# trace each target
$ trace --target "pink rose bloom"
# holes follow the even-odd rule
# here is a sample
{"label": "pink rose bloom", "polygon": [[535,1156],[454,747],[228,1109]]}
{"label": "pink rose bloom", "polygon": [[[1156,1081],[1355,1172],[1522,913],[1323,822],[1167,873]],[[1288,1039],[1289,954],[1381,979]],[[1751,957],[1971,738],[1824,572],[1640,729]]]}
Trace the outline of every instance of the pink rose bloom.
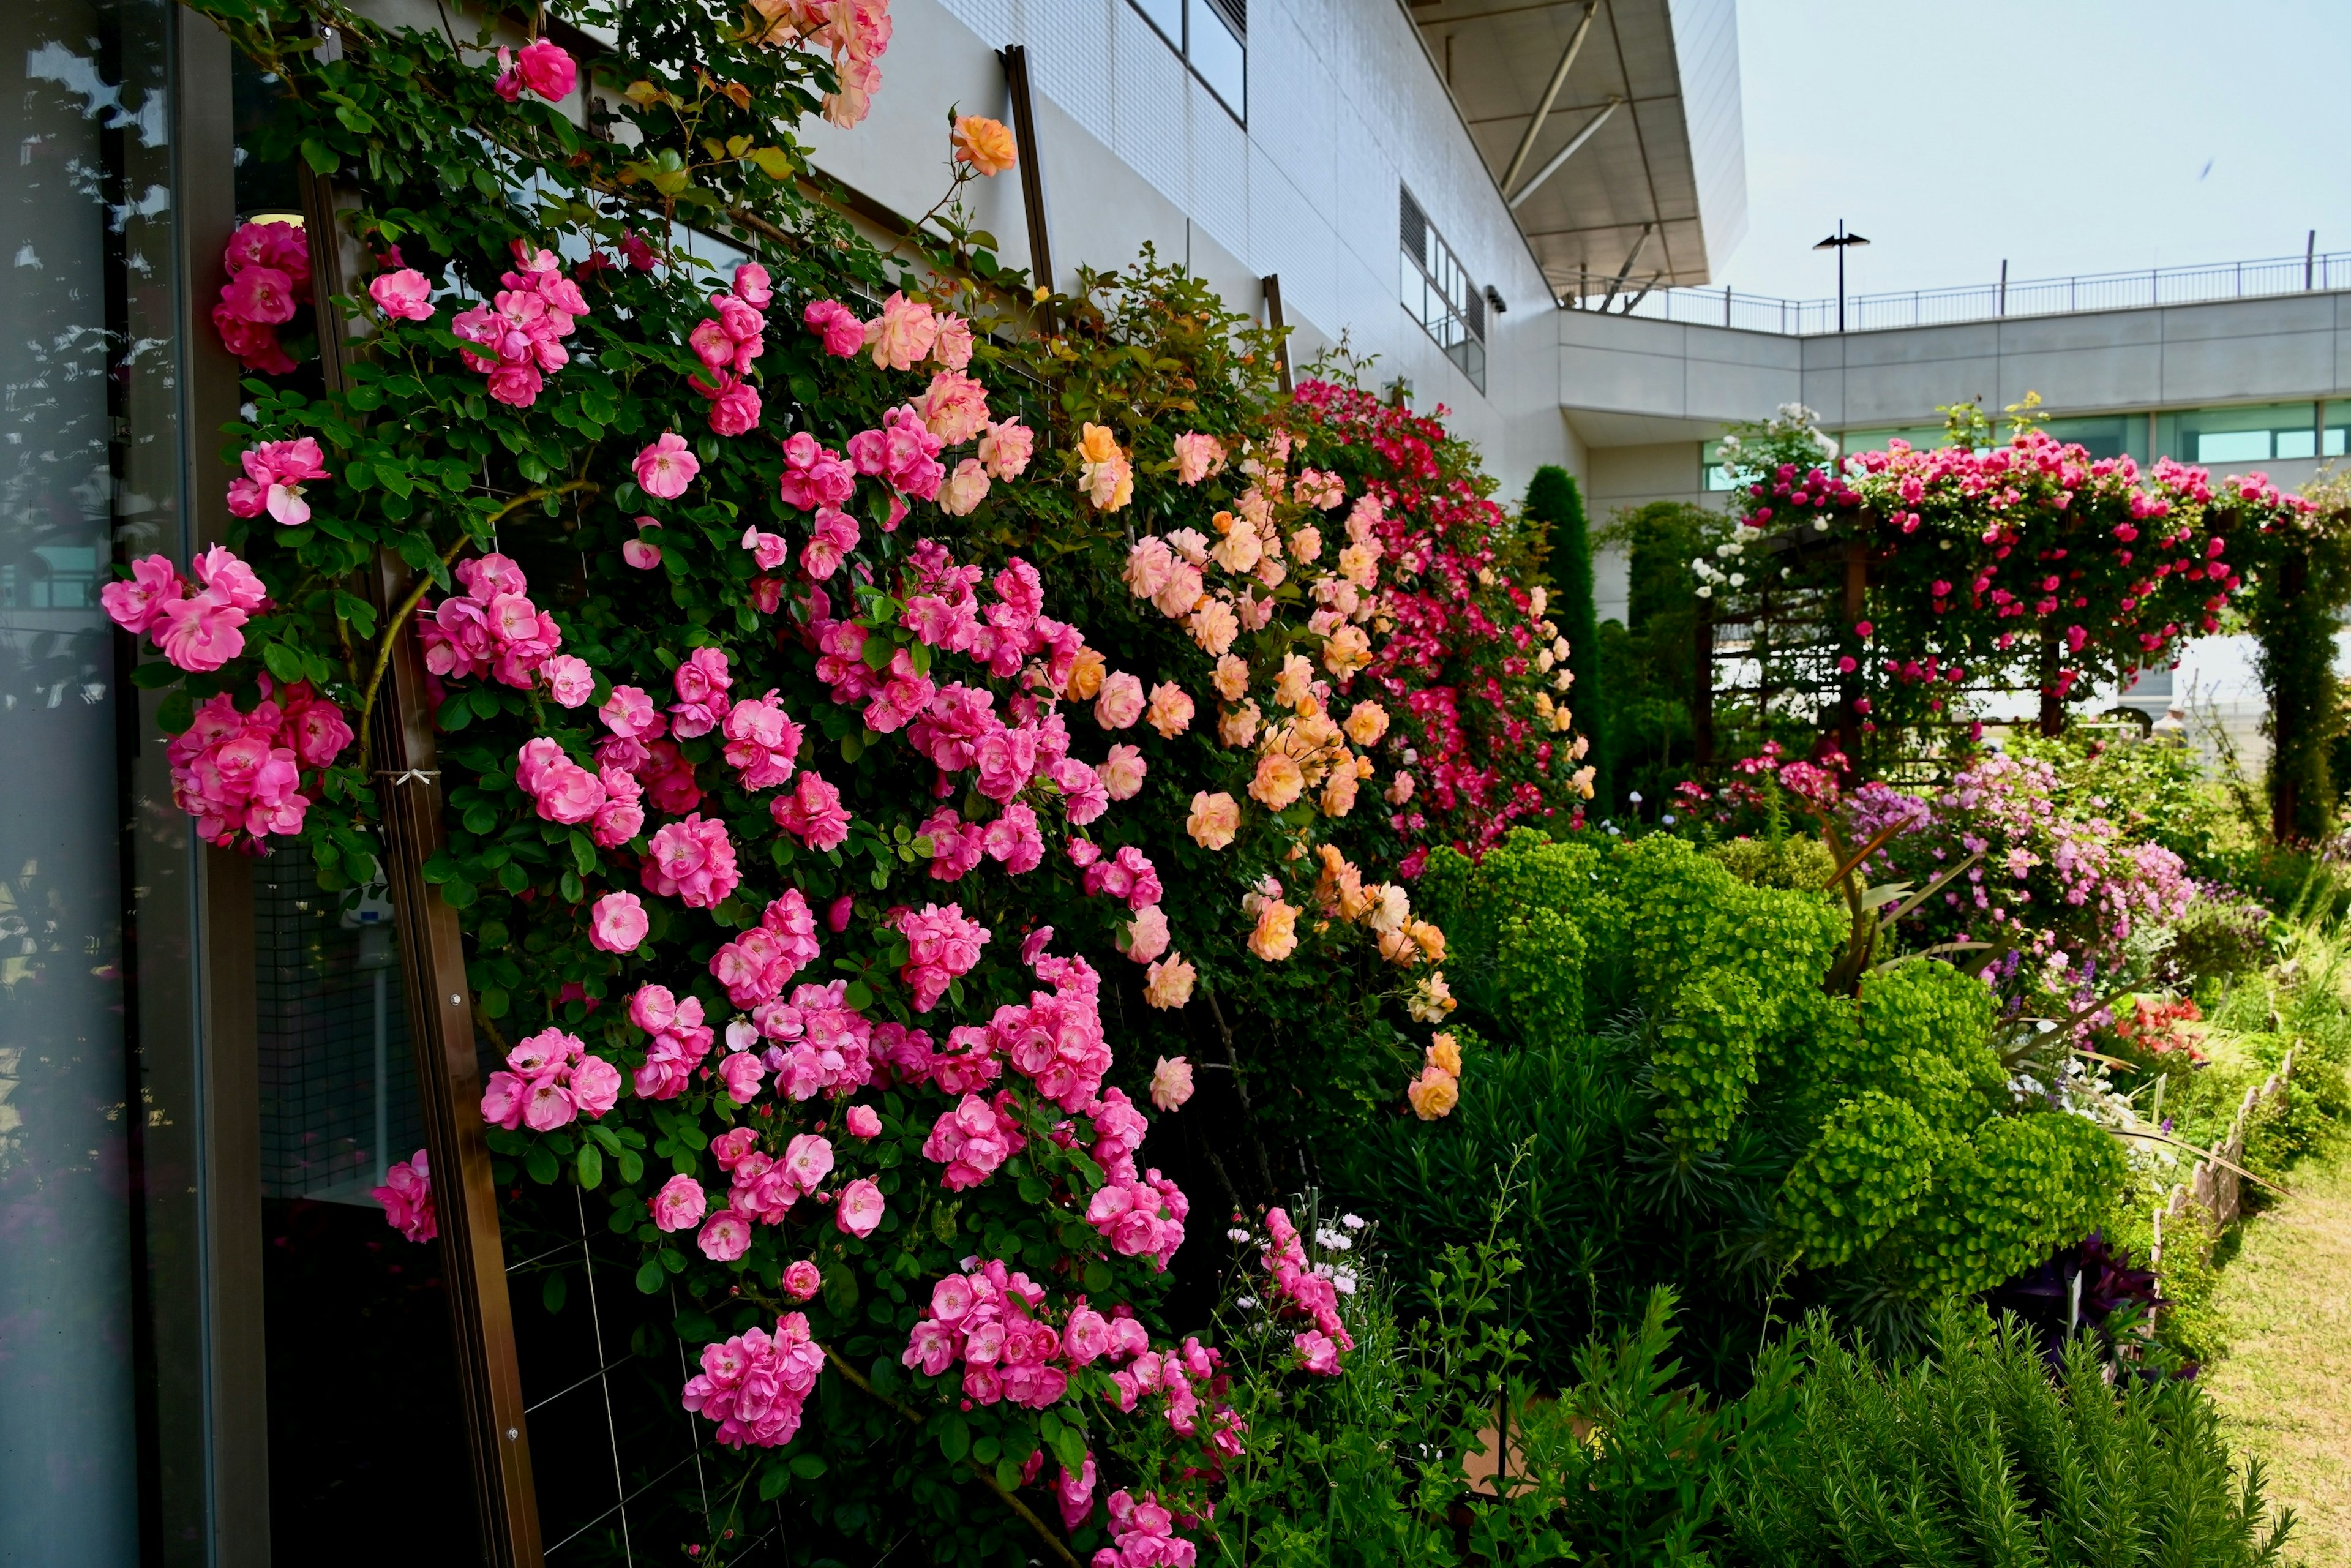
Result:
{"label": "pink rose bloom", "polygon": [[1293,1344],[1301,1369],[1322,1375],[1336,1375],[1340,1371],[1338,1345],[1318,1329],[1293,1334]]}
{"label": "pink rose bloom", "polygon": [[811,849],[821,851],[834,848],[846,841],[852,815],[842,804],[838,789],[811,771],[801,770],[790,790],[770,800],[771,820]]}
{"label": "pink rose bloom", "polygon": [[662,499],[674,499],[682,496],[699,472],[699,461],[689,449],[685,440],[673,433],[664,433],[657,441],[643,449],[632,463],[637,484],[647,494]]}
{"label": "pink rose bloom", "polygon": [[530,363],[502,363],[489,372],[486,381],[486,387],[493,399],[513,407],[530,407],[543,388],[543,376],[538,366]]}
{"label": "pink rose bloom", "polygon": [[846,930],[853,913],[853,896],[844,894],[833,901],[828,907],[826,917],[827,929],[838,936]]}
{"label": "pink rose bloom", "polygon": [[579,1113],[570,1092],[549,1079],[532,1082],[525,1087],[522,1119],[533,1131],[549,1132],[571,1123]]}
{"label": "pink rose bloom", "polygon": [[791,1138],[781,1164],[796,1187],[804,1193],[815,1191],[834,1166],[834,1155],[830,1142],[819,1134],[800,1134]]}
{"label": "pink rose bloom", "polygon": [[721,1209],[710,1217],[703,1226],[697,1239],[699,1248],[705,1257],[717,1261],[729,1261],[741,1258],[747,1249],[750,1237],[749,1224],[742,1215],[731,1209]]}
{"label": "pink rose bloom", "polygon": [[869,1105],[855,1105],[847,1110],[844,1120],[845,1126],[852,1135],[862,1140],[869,1140],[879,1135],[882,1130],[882,1124],[877,1113]]}
{"label": "pink rose bloom", "polygon": [[558,655],[547,661],[540,668],[547,680],[550,695],[559,705],[568,709],[579,708],[593,695],[595,674],[584,660],[571,655]]}
{"label": "pink rose bloom", "polygon": [[1107,757],[1096,770],[1104,789],[1111,799],[1120,800],[1131,799],[1138,793],[1147,773],[1147,765],[1138,747],[1122,743],[1111,747]]}
{"label": "pink rose bloom", "polygon": [[419,1149],[410,1161],[396,1162],[388,1166],[385,1185],[371,1189],[371,1195],[384,1207],[387,1223],[401,1232],[404,1239],[419,1244],[437,1238],[437,1221],[428,1168],[427,1151]]}
{"label": "pink rose bloom", "polygon": [[763,570],[773,570],[789,560],[789,543],[782,536],[761,530],[754,525],[747,527],[740,542],[741,548],[753,554],[756,564]]}
{"label": "pink rose bloom", "polygon": [[674,672],[674,689],[678,699],[670,708],[672,732],[680,738],[693,738],[708,733],[723,720],[731,706],[726,695],[732,682],[727,657],[723,651],[707,646],[695,649]]}
{"label": "pink rose bloom", "polygon": [[991,477],[999,480],[1017,478],[1027,467],[1033,453],[1034,433],[1015,419],[993,423],[983,437],[977,449],[978,457]]}
{"label": "pink rose bloom", "polygon": [[885,1211],[885,1200],[877,1185],[870,1179],[861,1178],[850,1182],[841,1191],[836,1207],[836,1220],[839,1230],[862,1239],[870,1236],[878,1226]]}
{"label": "pink rose bloom", "polygon": [[940,489],[937,503],[943,512],[951,517],[968,516],[989,493],[990,482],[982,462],[977,458],[967,457],[961,460]]}
{"label": "pink rose bloom", "polygon": [[1164,738],[1172,739],[1187,729],[1196,711],[1193,699],[1173,682],[1163,682],[1152,689],[1145,718]]}
{"label": "pink rose bloom", "polygon": [[239,271],[221,291],[222,303],[235,319],[256,325],[276,325],[290,320],[298,307],[292,279],[283,270],[255,264]]}
{"label": "pink rose bloom", "polygon": [[736,436],[748,433],[758,426],[761,414],[761,401],[756,388],[738,381],[730,383],[713,400],[708,423],[714,433],[723,436]]}
{"label": "pink rose bloom", "polygon": [[1165,1009],[1181,1009],[1190,998],[1196,976],[1196,968],[1177,953],[1150,966],[1146,972],[1144,998],[1151,1007]]}
{"label": "pink rose bloom", "polygon": [[159,607],[161,624],[152,628],[152,635],[167,660],[181,670],[202,673],[218,670],[243,652],[245,642],[240,628],[248,618],[246,612],[225,601],[215,593],[209,591],[189,599],[162,601]]}
{"label": "pink rose bloom", "polygon": [[808,327],[820,336],[825,351],[832,356],[846,357],[856,354],[865,342],[866,326],[849,308],[834,299],[811,301],[803,311],[803,320]]}
{"label": "pink rose bloom", "polygon": [[938,325],[929,304],[907,300],[901,292],[895,292],[885,301],[882,314],[863,328],[863,340],[875,367],[904,371],[930,355],[935,342]]}
{"label": "pink rose bloom", "polygon": [[690,1176],[675,1175],[671,1177],[658,1192],[652,1205],[653,1218],[658,1228],[665,1232],[674,1232],[698,1226],[704,1218],[707,1205],[706,1196],[699,1182]]}
{"label": "pink rose bloom", "polygon": [[1194,1092],[1193,1069],[1185,1057],[1159,1058],[1151,1082],[1150,1092],[1154,1105],[1163,1113],[1172,1113],[1187,1102]]}
{"label": "pink rose bloom", "polygon": [[814,1297],[821,1288],[821,1274],[817,1265],[810,1259],[792,1262],[784,1271],[781,1281],[782,1290],[795,1301],[805,1301]]}
{"label": "pink rose bloom", "polygon": [[716,1071],[731,1098],[738,1104],[747,1104],[758,1092],[765,1075],[765,1068],[758,1056],[748,1051],[729,1053],[717,1065]]}
{"label": "pink rose bloom", "polygon": [[1174,444],[1176,479],[1183,485],[1193,486],[1221,469],[1226,458],[1224,448],[1214,437],[1188,432],[1176,436]]}
{"label": "pink rose bloom", "polygon": [[599,716],[614,735],[633,738],[650,738],[663,734],[666,723],[650,695],[635,685],[616,685],[599,711]]}
{"label": "pink rose bloom", "polygon": [[571,1069],[569,1087],[580,1113],[593,1119],[600,1118],[613,1109],[618,1101],[622,1079],[618,1069],[600,1057],[583,1054]]}
{"label": "pink rose bloom", "polygon": [[721,820],[705,821],[696,812],[681,821],[666,824],[653,834],[642,874],[644,887],[660,896],[677,896],[689,908],[712,908],[730,894],[739,881],[735,851]]}
{"label": "pink rose bloom", "polygon": [[752,308],[763,310],[768,307],[772,298],[771,278],[766,268],[759,264],[747,262],[737,266],[733,276],[733,290],[736,296]]}
{"label": "pink rose bloom", "polygon": [[1146,965],[1164,956],[1171,940],[1168,924],[1159,904],[1151,904],[1137,911],[1129,924],[1127,955],[1133,961]]}
{"label": "pink rose bloom", "polygon": [[1110,796],[1101,773],[1075,758],[1064,758],[1052,770],[1053,780],[1065,797],[1065,815],[1072,825],[1084,826],[1100,818],[1109,807]]}
{"label": "pink rose bloom", "polygon": [[663,558],[659,546],[641,538],[625,540],[621,551],[625,564],[639,570],[650,570],[659,566]]}
{"label": "pink rose bloom", "polygon": [[152,554],[133,563],[131,580],[108,583],[101,591],[101,601],[110,619],[134,636],[143,634],[161,620],[164,603],[181,598],[187,589],[171,560],[161,554]]}
{"label": "pink rose bloom", "polygon": [[860,541],[860,531],[854,518],[830,506],[820,507],[812,522],[810,537],[801,550],[800,562],[809,576],[820,582],[830,579]]}
{"label": "pink rose bloom", "polygon": [[733,1171],[741,1161],[757,1149],[758,1134],[756,1129],[738,1125],[711,1140],[710,1152],[722,1171]]}
{"label": "pink rose bloom", "polygon": [[1098,723],[1106,729],[1123,729],[1134,726],[1145,711],[1144,689],[1137,677],[1123,672],[1106,677],[1094,706],[1094,714]]}
{"label": "pink rose bloom", "polygon": [[986,825],[983,834],[983,847],[989,857],[1004,864],[1008,874],[1021,874],[1037,867],[1043,858],[1043,843],[1038,820],[1032,808],[1017,800],[1006,806],[998,818]]}
{"label": "pink rose bloom", "polygon": [[419,321],[431,319],[435,312],[431,298],[431,284],[422,273],[411,267],[378,276],[369,285],[369,295],[389,318]]}

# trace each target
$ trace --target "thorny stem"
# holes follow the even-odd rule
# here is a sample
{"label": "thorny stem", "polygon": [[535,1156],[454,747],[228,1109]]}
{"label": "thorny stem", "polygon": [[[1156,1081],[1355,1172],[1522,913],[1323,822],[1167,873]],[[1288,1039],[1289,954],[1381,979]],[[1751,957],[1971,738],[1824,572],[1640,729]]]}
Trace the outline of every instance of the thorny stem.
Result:
{"label": "thorny stem", "polygon": [[[1069,1548],[1019,1496],[1000,1485],[990,1469],[970,1459],[966,1461],[970,1472],[999,1498],[1015,1513],[1028,1523],[1058,1560],[1071,1568],[1080,1568],[1078,1561]],[[829,1346],[823,1346],[825,1357],[848,1381],[918,1427],[924,1424],[924,1417],[913,1408],[883,1393]]]}
{"label": "thorny stem", "polygon": [[[387,671],[397,633],[435,581],[429,572],[423,577],[390,617],[381,633],[375,663],[363,696],[357,730],[365,736],[381,685]],[[589,481],[574,479],[555,486],[536,487],[517,497],[486,519],[492,528],[507,516],[533,502],[568,492],[601,488]],[[462,531],[458,538],[441,555],[443,565],[449,565],[474,539],[470,531]]]}

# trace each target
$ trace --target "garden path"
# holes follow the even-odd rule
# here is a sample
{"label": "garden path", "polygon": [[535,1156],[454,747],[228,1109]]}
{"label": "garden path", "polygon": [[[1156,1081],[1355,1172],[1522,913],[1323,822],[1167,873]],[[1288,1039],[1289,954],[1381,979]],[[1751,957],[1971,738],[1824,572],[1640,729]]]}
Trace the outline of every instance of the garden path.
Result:
{"label": "garden path", "polygon": [[2301,1521],[2289,1553],[2309,1568],[2351,1568],[2351,1150],[2339,1149],[2329,1158],[2304,1163],[2291,1178],[2294,1193],[2245,1227],[2240,1253],[2222,1271],[2215,1304],[2223,1318],[2231,1353],[2207,1371],[2207,1382],[2232,1448],[2261,1457],[2269,1474],[2271,1500],[2292,1506]]}

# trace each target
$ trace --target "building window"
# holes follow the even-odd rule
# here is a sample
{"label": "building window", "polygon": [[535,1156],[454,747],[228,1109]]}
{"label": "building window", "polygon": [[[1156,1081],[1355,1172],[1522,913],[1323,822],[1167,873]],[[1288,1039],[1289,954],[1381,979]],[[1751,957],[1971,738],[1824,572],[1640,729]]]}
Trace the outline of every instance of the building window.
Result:
{"label": "building window", "polygon": [[1401,246],[1400,296],[1403,303],[1453,361],[1460,367],[1481,393],[1486,386],[1485,300],[1457,257],[1406,190],[1401,193],[1400,235]]}
{"label": "building window", "polygon": [[2199,465],[2229,465],[2343,456],[2346,451],[2346,417],[2351,417],[2351,406],[2332,402],[2325,404],[2322,429],[2318,405],[2309,401],[2278,404],[2191,410],[2159,416],[2156,440],[2160,454]]}
{"label": "building window", "polygon": [[1247,0],[1128,0],[1237,120],[1246,122],[1247,39]]}

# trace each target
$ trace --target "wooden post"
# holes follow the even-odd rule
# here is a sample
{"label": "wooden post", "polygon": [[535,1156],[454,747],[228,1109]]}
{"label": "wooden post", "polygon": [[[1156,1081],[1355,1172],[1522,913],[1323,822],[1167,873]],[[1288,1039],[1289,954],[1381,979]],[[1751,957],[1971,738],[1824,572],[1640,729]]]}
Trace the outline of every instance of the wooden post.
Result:
{"label": "wooden post", "polygon": [[[1013,45],[999,52],[1008,93],[1019,170],[1032,283],[1050,290],[1056,281],[1050,256],[1049,212],[1040,157],[1033,94],[1024,45]],[[1040,301],[1037,306],[1039,326],[1044,336],[1051,337],[1058,329],[1051,305]]]}
{"label": "wooden post", "polygon": [[2062,735],[2065,727],[2065,713],[2063,700],[2056,692],[2060,659],[2059,639],[2062,634],[2053,626],[2043,630],[2039,664],[2041,698],[2038,728],[2042,737],[2053,738]]}
{"label": "wooden post", "polygon": [[[413,624],[402,628],[369,734],[359,737],[368,752],[383,835],[384,873],[394,906],[461,1396],[472,1458],[484,1562],[491,1568],[539,1568],[543,1561],[520,1376],[489,1155],[479,1109],[482,1088],[457,914],[422,876],[423,864],[444,842],[433,713]],[[303,193],[323,376],[329,391],[341,389],[353,341],[329,300],[356,291],[357,251],[338,220],[338,192],[323,179],[305,177]],[[380,618],[402,601],[415,580],[406,563],[386,549],[368,587]]]}
{"label": "wooden post", "polygon": [[[1268,327],[1278,329],[1285,326],[1279,273],[1267,275],[1262,281]],[[1292,375],[1290,351],[1286,339],[1277,348],[1278,385],[1286,396],[1293,391]]]}

